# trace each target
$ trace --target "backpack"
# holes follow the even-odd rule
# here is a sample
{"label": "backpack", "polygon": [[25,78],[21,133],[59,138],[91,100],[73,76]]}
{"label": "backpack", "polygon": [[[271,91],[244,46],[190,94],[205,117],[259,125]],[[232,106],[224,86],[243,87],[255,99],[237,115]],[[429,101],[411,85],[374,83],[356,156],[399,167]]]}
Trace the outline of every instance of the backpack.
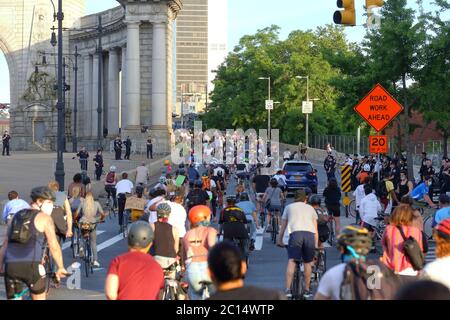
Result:
{"label": "backpack", "polygon": [[389,193],[388,193],[386,185],[386,181],[382,181],[382,182],[378,184],[376,190],[376,194],[379,198],[384,199],[386,199],[387,198]]}
{"label": "backpack", "polygon": [[319,208],[315,209],[315,210],[318,216],[318,231],[319,241],[323,243],[325,242],[329,239],[330,231],[327,221],[325,218],[326,215],[322,208]]}
{"label": "backpack", "polygon": [[115,181],[115,173],[113,172],[109,172],[106,177],[106,182],[109,183],[114,183]]}
{"label": "backpack", "polygon": [[405,255],[413,267],[414,271],[418,271],[422,270],[425,264],[425,258],[419,244],[416,239],[411,236],[407,239],[401,226],[397,226],[404,241],[403,244],[403,251]]}
{"label": "backpack", "polygon": [[54,222],[55,228],[55,233],[60,236],[65,238],[65,236],[68,230],[68,228],[64,209],[59,207],[57,207],[53,209],[51,216]]}
{"label": "backpack", "polygon": [[26,244],[29,242],[32,236],[30,229],[31,229],[31,223],[36,216],[39,212],[39,210],[25,209],[20,211],[15,214],[11,223],[11,226],[8,237],[8,241],[13,243]]}
{"label": "backpack", "polygon": [[197,205],[204,204],[204,200],[205,200],[202,196],[203,191],[199,190],[194,190],[188,195],[189,201],[189,207],[191,208]]}
{"label": "backpack", "polygon": [[344,280],[341,285],[340,292],[340,300],[392,300],[401,285],[401,284],[397,275],[380,261],[372,260],[360,261],[351,261],[346,264],[344,274]]}

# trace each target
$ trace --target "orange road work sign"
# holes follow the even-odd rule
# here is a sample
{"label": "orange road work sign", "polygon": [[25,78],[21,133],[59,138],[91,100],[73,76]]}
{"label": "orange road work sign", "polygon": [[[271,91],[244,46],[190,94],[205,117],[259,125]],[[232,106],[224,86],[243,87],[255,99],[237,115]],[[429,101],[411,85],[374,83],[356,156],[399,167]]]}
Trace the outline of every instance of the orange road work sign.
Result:
{"label": "orange road work sign", "polygon": [[375,153],[386,154],[389,152],[388,143],[388,136],[370,136],[369,139],[369,152],[371,153]]}
{"label": "orange road work sign", "polygon": [[388,91],[383,88],[379,83],[369,93],[354,109],[360,116],[378,132],[382,131],[385,128],[402,112],[404,108],[395,98],[390,95]]}

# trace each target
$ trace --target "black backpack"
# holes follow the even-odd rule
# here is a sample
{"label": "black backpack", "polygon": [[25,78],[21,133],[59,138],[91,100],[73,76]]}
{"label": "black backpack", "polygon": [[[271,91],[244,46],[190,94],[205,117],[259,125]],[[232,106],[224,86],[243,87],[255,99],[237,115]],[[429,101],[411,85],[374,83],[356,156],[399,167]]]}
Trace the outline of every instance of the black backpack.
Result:
{"label": "black backpack", "polygon": [[340,300],[392,300],[401,285],[401,284],[397,275],[385,265],[381,262],[376,260],[371,260],[363,261],[352,261],[347,263],[344,273],[344,280],[341,285],[340,292]]}
{"label": "black backpack", "polygon": [[404,241],[403,244],[403,251],[405,255],[408,259],[412,266],[415,271],[418,271],[422,270],[425,264],[425,258],[419,244],[416,239],[411,236],[407,239],[401,226],[397,226],[398,229]]}
{"label": "black backpack", "polygon": [[8,237],[8,241],[12,243],[27,244],[30,240],[32,236],[31,229],[31,224],[36,215],[39,213],[39,210],[27,209],[23,209],[15,214],[13,219],[11,225]]}
{"label": "black backpack", "polygon": [[322,208],[317,208],[315,210],[319,218],[317,222],[318,226],[318,235],[319,241],[323,243],[327,241],[329,239],[330,231],[328,224],[325,218],[324,217],[326,216],[325,213]]}
{"label": "black backpack", "polygon": [[204,197],[202,196],[203,190],[194,190],[188,195],[189,203],[189,207],[191,208],[197,205],[205,204],[204,203]]}
{"label": "black backpack", "polygon": [[384,199],[386,199],[387,198],[389,193],[388,193],[386,185],[386,181],[381,181],[377,186],[376,190],[376,194],[379,198]]}

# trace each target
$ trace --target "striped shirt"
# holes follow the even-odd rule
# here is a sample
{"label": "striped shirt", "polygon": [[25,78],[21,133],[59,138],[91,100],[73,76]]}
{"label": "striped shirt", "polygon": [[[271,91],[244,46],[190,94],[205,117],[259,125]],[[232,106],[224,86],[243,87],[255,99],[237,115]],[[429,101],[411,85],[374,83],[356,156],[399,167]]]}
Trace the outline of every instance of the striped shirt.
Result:
{"label": "striped shirt", "polygon": [[[382,241],[383,249],[383,254],[382,261],[385,265],[396,273],[400,273],[408,269],[414,269],[408,259],[403,252],[403,244],[404,240],[400,232],[396,226],[388,225],[385,230]],[[422,233],[417,227],[409,226],[402,226],[404,233],[406,238],[412,237],[417,240],[422,251],[423,251]]]}

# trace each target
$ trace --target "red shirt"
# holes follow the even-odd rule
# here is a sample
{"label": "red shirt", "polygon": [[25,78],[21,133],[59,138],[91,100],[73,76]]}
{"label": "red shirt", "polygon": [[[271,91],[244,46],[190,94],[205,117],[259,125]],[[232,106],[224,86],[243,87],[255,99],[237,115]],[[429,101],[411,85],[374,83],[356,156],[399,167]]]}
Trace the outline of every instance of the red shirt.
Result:
{"label": "red shirt", "polygon": [[118,300],[158,300],[160,291],[164,286],[164,276],[163,271],[159,264],[155,261],[151,255],[138,252],[129,252],[113,259],[109,267],[108,274],[113,274],[119,276]]}

